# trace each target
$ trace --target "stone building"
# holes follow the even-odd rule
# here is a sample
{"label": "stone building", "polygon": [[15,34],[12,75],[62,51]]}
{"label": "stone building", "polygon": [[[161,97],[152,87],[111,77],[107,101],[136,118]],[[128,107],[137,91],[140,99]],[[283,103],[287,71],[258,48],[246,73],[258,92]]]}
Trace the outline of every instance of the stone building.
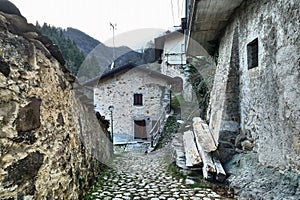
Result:
{"label": "stone building", "polygon": [[160,59],[161,65],[161,73],[163,74],[177,79],[180,84],[172,91],[177,92],[177,91],[181,92],[185,100],[191,102],[193,98],[192,85],[187,81],[188,77],[186,70],[185,72],[186,67],[185,42],[185,38],[182,29],[176,31],[168,33],[162,36],[155,38],[155,46],[157,53],[156,57]]}
{"label": "stone building", "polygon": [[[287,173],[295,173],[295,180],[289,180],[291,185],[299,180],[300,162],[300,80],[299,76],[300,44],[299,32],[300,22],[300,2],[296,0],[263,1],[253,0],[213,0],[209,1],[201,0],[190,1],[191,8],[189,12],[189,36],[201,44],[211,56],[217,57],[218,61],[210,103],[210,109],[208,115],[210,128],[219,145],[220,150],[224,162],[229,161],[239,148],[249,153],[234,156],[236,163],[240,163],[234,170],[233,174],[241,180],[231,178],[233,186],[242,184],[237,191],[242,196],[246,198],[261,198],[265,192],[268,198],[278,194],[277,199],[300,196],[299,187],[291,186],[289,190],[282,186],[283,182],[279,180],[287,177]],[[257,165],[271,167],[258,175]],[[272,179],[272,186],[262,187],[268,179]],[[251,181],[255,177],[262,181]],[[238,168],[243,168],[240,174]],[[275,170],[268,174],[271,168]],[[256,195],[251,197],[251,192]]]}
{"label": "stone building", "polygon": [[[170,102],[170,90],[173,79],[172,78],[151,70],[144,65],[143,66],[125,65],[125,66],[113,69],[99,77],[87,83],[87,85],[94,85],[94,102],[95,110],[105,117],[106,120],[111,120],[111,114],[113,114],[113,140],[114,144],[122,144],[142,142],[151,143],[153,131],[158,130],[159,126],[169,110]],[[112,112],[108,108],[111,106],[115,107]]]}

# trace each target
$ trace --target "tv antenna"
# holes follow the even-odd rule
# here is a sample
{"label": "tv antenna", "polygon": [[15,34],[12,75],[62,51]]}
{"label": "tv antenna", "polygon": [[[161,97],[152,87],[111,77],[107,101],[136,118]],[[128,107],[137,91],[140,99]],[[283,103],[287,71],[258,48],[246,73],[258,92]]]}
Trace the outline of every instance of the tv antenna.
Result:
{"label": "tv antenna", "polygon": [[113,33],[113,63],[115,59],[115,39],[114,39],[116,27],[118,25],[116,23],[114,24],[110,22],[110,26]]}

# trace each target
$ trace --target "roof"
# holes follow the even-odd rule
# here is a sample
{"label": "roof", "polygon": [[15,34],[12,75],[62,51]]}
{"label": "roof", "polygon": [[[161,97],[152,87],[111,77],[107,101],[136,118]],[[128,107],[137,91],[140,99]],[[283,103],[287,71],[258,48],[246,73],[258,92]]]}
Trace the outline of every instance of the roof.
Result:
{"label": "roof", "polygon": [[158,59],[159,59],[162,53],[163,53],[165,40],[170,37],[178,35],[182,35],[183,37],[183,30],[181,29],[177,30],[172,32],[166,33],[163,35],[154,39],[155,43],[155,58]]}
{"label": "roof", "polygon": [[155,48],[158,49],[162,49],[162,51],[164,47],[164,43],[166,39],[171,37],[174,36],[179,35],[183,36],[183,31],[184,30],[180,29],[172,32],[166,33],[163,35],[156,38],[155,39]]}
{"label": "roof", "polygon": [[176,30],[171,32],[167,31],[169,32],[165,32],[165,34],[154,39],[166,38],[171,37],[174,35],[180,34],[183,35],[183,30],[181,29]]}
{"label": "roof", "polygon": [[113,69],[103,74],[83,83],[84,86],[93,86],[97,85],[100,81],[104,81],[107,79],[113,78],[116,74],[125,73],[132,69],[137,69],[142,71],[150,76],[160,78],[167,81],[169,83],[174,83],[175,81],[173,78],[162,74],[156,71],[154,71],[148,68],[147,69],[148,65],[141,65],[137,66],[133,64],[128,64],[117,68],[113,68]]}
{"label": "roof", "polygon": [[234,12],[240,5],[244,0],[192,0],[191,3],[189,22],[190,35],[189,36],[198,42],[211,54],[213,50],[218,41],[218,40],[222,31],[228,23],[231,17]]}

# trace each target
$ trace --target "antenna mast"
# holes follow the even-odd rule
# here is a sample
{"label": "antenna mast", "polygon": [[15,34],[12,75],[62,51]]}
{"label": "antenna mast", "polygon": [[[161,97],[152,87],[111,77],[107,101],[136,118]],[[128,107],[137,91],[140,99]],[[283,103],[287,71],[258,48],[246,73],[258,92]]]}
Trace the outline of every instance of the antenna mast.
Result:
{"label": "antenna mast", "polygon": [[115,41],[114,37],[117,24],[114,24],[110,22],[110,26],[112,30],[113,34],[113,62],[115,59]]}

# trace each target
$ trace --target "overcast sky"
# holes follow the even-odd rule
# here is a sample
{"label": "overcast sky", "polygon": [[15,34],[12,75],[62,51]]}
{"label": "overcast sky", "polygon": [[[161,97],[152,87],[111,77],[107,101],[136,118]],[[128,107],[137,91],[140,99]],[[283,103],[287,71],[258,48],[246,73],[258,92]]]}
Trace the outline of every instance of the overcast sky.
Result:
{"label": "overcast sky", "polygon": [[112,31],[110,27],[110,22],[117,25],[116,35],[131,32],[137,29],[144,29],[149,30],[160,29],[167,30],[174,26],[180,24],[180,18],[184,16],[184,0],[9,0],[12,2],[19,8],[23,16],[27,18],[28,22],[35,24],[37,20],[41,25],[45,22],[51,25],[64,28],[71,27],[76,28],[105,43],[112,38]]}

